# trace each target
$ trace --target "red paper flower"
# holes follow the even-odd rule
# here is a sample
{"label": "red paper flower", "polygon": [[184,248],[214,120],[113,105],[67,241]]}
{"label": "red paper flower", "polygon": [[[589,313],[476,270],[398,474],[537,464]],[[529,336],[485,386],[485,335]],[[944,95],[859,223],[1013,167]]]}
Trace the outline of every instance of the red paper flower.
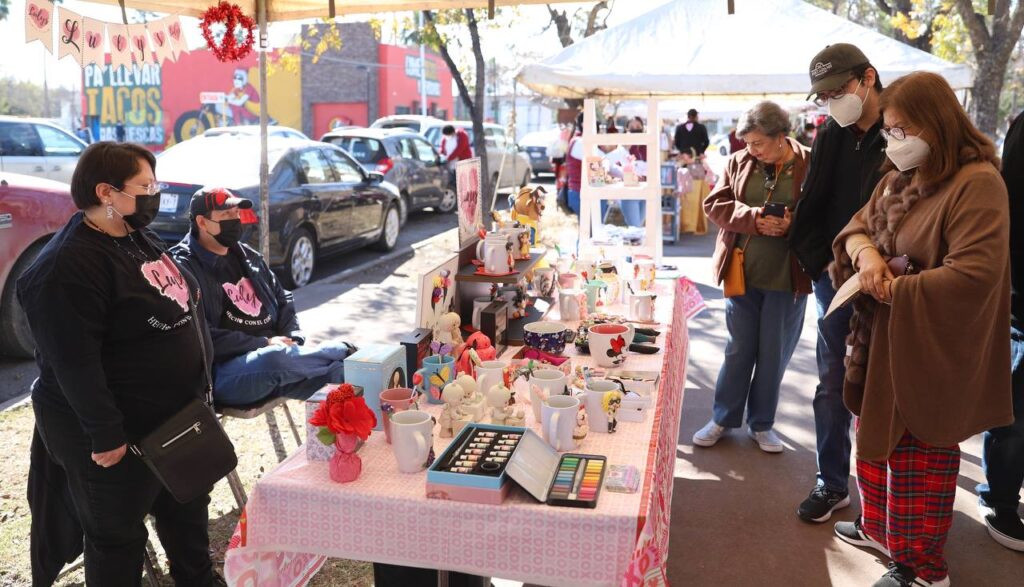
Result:
{"label": "red paper flower", "polygon": [[352,434],[365,441],[378,422],[373,411],[367,406],[364,398],[355,396],[353,387],[348,384],[344,384],[329,393],[326,399],[318,408],[309,421],[315,426],[324,427],[336,435],[341,434]]}

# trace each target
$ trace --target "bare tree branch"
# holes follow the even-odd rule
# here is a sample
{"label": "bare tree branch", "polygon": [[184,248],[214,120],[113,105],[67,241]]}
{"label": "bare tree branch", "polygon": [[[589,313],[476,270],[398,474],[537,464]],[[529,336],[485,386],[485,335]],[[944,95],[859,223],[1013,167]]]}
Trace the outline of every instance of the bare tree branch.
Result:
{"label": "bare tree branch", "polygon": [[875,3],[880,10],[886,14],[890,16],[894,16],[894,9],[884,0],[875,0]]}
{"label": "bare tree branch", "polygon": [[982,15],[975,13],[972,0],[955,0],[955,4],[967,29],[976,53],[976,54],[987,49],[991,36]]}
{"label": "bare tree branch", "polygon": [[590,11],[587,18],[587,25],[584,33],[584,37],[589,37],[599,30],[595,28],[597,26],[597,18],[600,11],[608,8],[608,4],[607,0],[602,0],[591,7]]}
{"label": "bare tree branch", "polygon": [[555,25],[559,40],[563,47],[567,47],[573,44],[571,23],[565,11],[560,11],[553,9],[550,5],[546,5],[551,18],[551,24]]}

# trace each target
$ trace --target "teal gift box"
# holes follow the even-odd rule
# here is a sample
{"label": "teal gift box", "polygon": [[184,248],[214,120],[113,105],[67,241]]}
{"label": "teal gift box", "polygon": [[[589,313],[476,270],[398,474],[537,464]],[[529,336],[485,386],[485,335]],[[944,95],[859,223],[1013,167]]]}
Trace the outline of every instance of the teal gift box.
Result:
{"label": "teal gift box", "polygon": [[383,422],[379,397],[382,391],[397,387],[409,387],[409,376],[406,372],[407,366],[405,348],[399,344],[378,344],[364,346],[344,360],[344,373],[346,382],[363,388],[363,398],[376,415],[377,425],[373,430],[383,430]]}

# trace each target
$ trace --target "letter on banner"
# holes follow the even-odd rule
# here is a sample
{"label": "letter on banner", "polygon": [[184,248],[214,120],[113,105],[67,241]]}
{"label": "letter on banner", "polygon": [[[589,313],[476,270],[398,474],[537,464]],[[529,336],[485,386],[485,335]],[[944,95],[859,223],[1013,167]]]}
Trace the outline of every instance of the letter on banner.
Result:
{"label": "letter on banner", "polygon": [[168,17],[167,24],[167,30],[173,51],[173,57],[176,61],[181,52],[188,52],[188,48],[182,30],[179,16]]}
{"label": "letter on banner", "polygon": [[82,64],[83,46],[83,17],[68,9],[61,8],[59,13],[58,40],[58,59],[62,59],[66,56],[72,56],[77,63]]}
{"label": "letter on banner", "polygon": [[130,45],[130,38],[127,25],[114,23],[107,23],[108,38],[110,43],[111,65],[114,70],[123,65],[130,68],[132,61],[132,55]]}
{"label": "letter on banner", "polygon": [[135,63],[140,64],[151,62],[153,59],[145,24],[130,24],[127,26],[130,42],[130,52]]}
{"label": "letter on banner", "polygon": [[50,2],[43,0],[29,0],[26,4],[25,29],[25,35],[26,43],[36,40],[41,41],[48,51],[53,52],[53,22],[55,18],[54,7]]}
{"label": "letter on banner", "polygon": [[152,47],[156,55],[157,61],[161,64],[168,60],[175,61],[175,56],[170,37],[167,29],[167,25],[172,19],[166,16],[165,18],[151,22],[147,26],[152,42]]}
{"label": "letter on banner", "polygon": [[104,35],[105,31],[104,22],[85,17],[82,22],[83,35],[82,36],[82,63],[83,67],[92,63],[98,64],[101,68],[105,65],[105,56]]}

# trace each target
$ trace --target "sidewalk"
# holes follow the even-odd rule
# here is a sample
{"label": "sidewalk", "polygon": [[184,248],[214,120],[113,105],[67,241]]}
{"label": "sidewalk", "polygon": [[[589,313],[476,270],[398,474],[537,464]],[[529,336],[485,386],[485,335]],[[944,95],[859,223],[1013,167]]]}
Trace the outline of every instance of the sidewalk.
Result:
{"label": "sidewalk", "polygon": [[[853,521],[859,513],[859,496],[852,490],[853,503],[824,524],[807,524],[796,518],[796,508],[813,486],[816,470],[815,435],[811,402],[817,380],[815,355],[816,319],[814,304],[809,302],[801,340],[783,382],[776,429],[786,444],[784,454],[763,454],[741,429],[732,431],[712,449],[693,447],[690,437],[710,419],[713,394],[727,334],[720,288],[712,287],[710,257],[714,244],[714,233],[702,237],[684,236],[681,246],[665,247],[666,263],[676,264],[699,285],[709,308],[690,322],[690,361],[678,444],[668,575],[671,585],[713,585],[860,586],[873,584],[887,569],[878,557],[837,540],[832,532],[835,520]],[[946,548],[952,584],[991,587],[1021,585],[1024,557],[994,543],[977,513],[975,485],[982,480],[980,436],[962,444],[963,455],[952,530]]]}

